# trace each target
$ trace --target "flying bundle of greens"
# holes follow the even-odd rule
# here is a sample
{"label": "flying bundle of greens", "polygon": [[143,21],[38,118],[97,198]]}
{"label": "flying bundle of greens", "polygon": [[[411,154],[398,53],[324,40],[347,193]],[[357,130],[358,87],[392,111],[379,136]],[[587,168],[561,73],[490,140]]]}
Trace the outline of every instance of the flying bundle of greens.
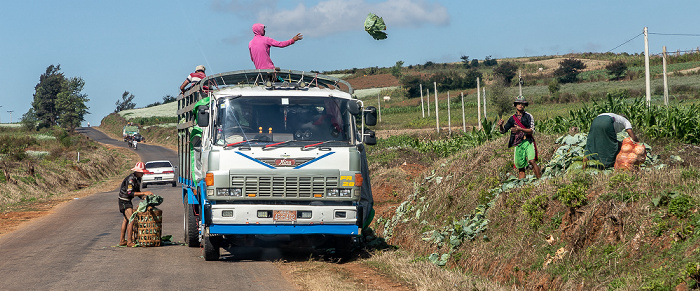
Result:
{"label": "flying bundle of greens", "polygon": [[365,30],[376,40],[382,40],[387,38],[387,34],[381,30],[386,30],[386,26],[382,18],[370,12],[364,22]]}

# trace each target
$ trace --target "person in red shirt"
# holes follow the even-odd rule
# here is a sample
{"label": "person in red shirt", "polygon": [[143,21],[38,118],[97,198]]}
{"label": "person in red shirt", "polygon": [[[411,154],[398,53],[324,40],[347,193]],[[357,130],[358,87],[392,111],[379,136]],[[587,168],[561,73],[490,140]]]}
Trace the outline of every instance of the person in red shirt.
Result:
{"label": "person in red shirt", "polygon": [[185,89],[190,82],[193,85],[199,83],[202,79],[206,78],[205,70],[206,70],[205,66],[201,65],[198,65],[195,70],[195,72],[189,74],[186,80],[182,83],[180,87],[180,90],[183,94],[186,90]]}

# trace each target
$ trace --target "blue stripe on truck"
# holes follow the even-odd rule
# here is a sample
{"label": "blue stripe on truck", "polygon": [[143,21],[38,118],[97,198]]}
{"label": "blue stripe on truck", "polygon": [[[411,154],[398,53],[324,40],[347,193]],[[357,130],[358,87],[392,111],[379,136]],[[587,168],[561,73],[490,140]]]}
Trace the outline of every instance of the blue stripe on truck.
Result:
{"label": "blue stripe on truck", "polygon": [[230,234],[253,235],[286,235],[301,234],[299,235],[314,234],[343,235],[359,235],[359,229],[357,225],[333,225],[329,224],[309,225],[285,225],[281,224],[275,225],[250,225],[209,225],[209,234],[221,234],[225,235]]}

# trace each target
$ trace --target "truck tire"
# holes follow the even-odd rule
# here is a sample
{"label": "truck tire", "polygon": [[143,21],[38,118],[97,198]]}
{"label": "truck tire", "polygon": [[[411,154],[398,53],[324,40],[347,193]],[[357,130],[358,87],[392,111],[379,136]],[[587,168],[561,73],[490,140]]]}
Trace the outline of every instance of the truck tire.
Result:
{"label": "truck tire", "polygon": [[197,219],[192,206],[193,205],[185,204],[184,211],[184,230],[185,238],[184,236],[185,244],[189,247],[199,247],[200,243],[198,239],[199,235]]}
{"label": "truck tire", "polygon": [[142,188],[147,188],[147,184],[142,184],[142,186],[141,184]]}
{"label": "truck tire", "polygon": [[203,256],[206,261],[215,261],[219,260],[220,254],[220,249],[219,238],[210,236],[208,231],[208,227],[204,230],[203,241]]}
{"label": "truck tire", "polygon": [[172,183],[172,187],[176,187],[177,185],[177,183],[173,181]]}

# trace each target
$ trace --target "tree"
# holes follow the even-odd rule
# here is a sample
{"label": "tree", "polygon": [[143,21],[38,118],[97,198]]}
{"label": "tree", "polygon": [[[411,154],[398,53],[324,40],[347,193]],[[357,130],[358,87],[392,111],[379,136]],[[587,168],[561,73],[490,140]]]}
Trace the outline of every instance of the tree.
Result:
{"label": "tree", "polygon": [[559,83],[556,78],[554,78],[549,82],[548,87],[548,89],[550,93],[550,96],[554,96],[559,91],[561,87]]}
{"label": "tree", "polygon": [[163,101],[162,103],[164,104],[176,101],[178,97],[170,95],[166,95],[162,97]]}
{"label": "tree", "polygon": [[492,84],[489,88],[489,99],[491,103],[496,109],[499,119],[502,119],[503,114],[509,111],[513,110],[513,102],[514,98],[511,95],[506,85],[505,81],[501,76],[497,76]]}
{"label": "tree", "polygon": [[125,91],[122,95],[121,100],[119,100],[114,104],[117,105],[117,106],[114,112],[115,113],[117,113],[123,110],[131,109],[135,108],[136,104],[132,102],[135,97],[132,93],[131,95],[128,91]]}
{"label": "tree", "polygon": [[510,86],[511,84],[511,80],[515,77],[518,66],[511,62],[504,62],[499,65],[493,71],[494,75],[502,78],[505,86]]}
{"label": "tree", "polygon": [[34,116],[38,122],[37,126],[40,128],[49,127],[56,125],[58,118],[58,112],[56,108],[56,100],[62,89],[65,77],[60,71],[60,65],[50,65],[40,77],[39,83],[35,87],[34,99],[33,100],[32,105]]}
{"label": "tree", "polygon": [[84,120],[84,116],[90,112],[87,111],[88,107],[84,104],[89,101],[86,94],[82,93],[83,88],[85,83],[83,79],[78,77],[71,77],[73,78],[64,79],[62,92],[59,93],[56,100],[56,107],[58,114],[58,124],[63,128],[72,131]]}
{"label": "tree", "polygon": [[625,62],[621,60],[617,60],[607,65],[605,68],[607,70],[608,74],[612,76],[611,80],[618,80],[625,76],[628,68],[626,63]]}
{"label": "tree", "polygon": [[422,82],[421,78],[419,76],[411,75],[406,75],[401,79],[401,83],[403,87],[407,90],[408,96],[410,98],[419,97],[421,93],[420,90],[420,85]]}
{"label": "tree", "polygon": [[22,126],[26,128],[28,130],[35,130],[37,127],[39,121],[34,111],[34,108],[31,108],[22,116],[21,121]]}
{"label": "tree", "polygon": [[462,59],[462,64],[465,69],[469,69],[471,66],[471,64],[469,60],[469,56],[467,56],[463,55],[459,58]]}
{"label": "tree", "polygon": [[484,62],[483,60],[483,65],[489,67],[489,66],[493,66],[498,65],[498,63],[496,59],[492,59],[491,56],[486,56]]}
{"label": "tree", "polygon": [[479,62],[478,59],[472,59],[471,62],[470,66],[473,68],[477,68],[479,66]]}
{"label": "tree", "polygon": [[397,61],[393,67],[391,67],[391,74],[398,79],[400,79],[402,75],[401,69],[404,62],[402,61]]}
{"label": "tree", "polygon": [[587,67],[582,61],[572,58],[568,58],[563,60],[558,64],[561,66],[554,71],[554,75],[562,84],[569,83],[573,83],[578,81],[578,74]]}

